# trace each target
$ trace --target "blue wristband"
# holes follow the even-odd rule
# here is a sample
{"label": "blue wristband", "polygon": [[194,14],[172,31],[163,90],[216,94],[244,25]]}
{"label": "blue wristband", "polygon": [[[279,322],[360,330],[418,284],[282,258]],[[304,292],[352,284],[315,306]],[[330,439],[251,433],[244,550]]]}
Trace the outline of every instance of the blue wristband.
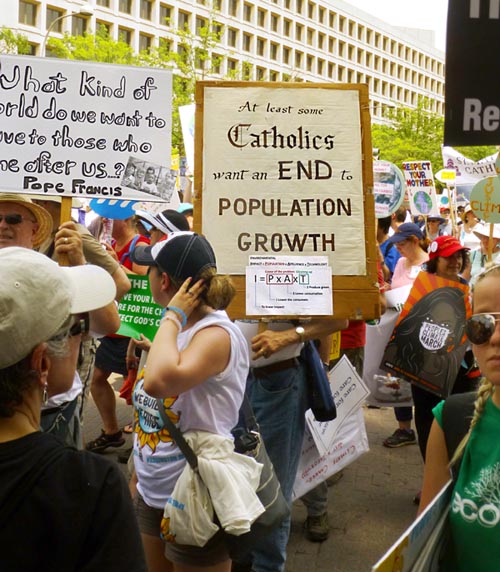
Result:
{"label": "blue wristband", "polygon": [[167,311],[172,311],[178,314],[181,319],[181,325],[183,329],[186,326],[187,322],[187,317],[184,311],[181,309],[177,307],[172,306],[168,306],[164,309]]}

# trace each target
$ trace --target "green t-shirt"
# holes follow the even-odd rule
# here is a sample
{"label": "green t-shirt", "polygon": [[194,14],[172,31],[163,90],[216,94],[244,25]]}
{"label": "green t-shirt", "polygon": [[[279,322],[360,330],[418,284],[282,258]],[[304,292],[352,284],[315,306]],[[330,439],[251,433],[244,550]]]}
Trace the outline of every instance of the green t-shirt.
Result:
{"label": "green t-shirt", "polygon": [[[458,478],[453,491],[450,514],[450,520],[455,556],[455,561],[446,566],[446,570],[457,572],[500,572],[500,410],[489,397],[484,412],[472,433],[462,459]],[[440,402],[433,410],[436,419],[442,428],[442,410],[444,402]]]}

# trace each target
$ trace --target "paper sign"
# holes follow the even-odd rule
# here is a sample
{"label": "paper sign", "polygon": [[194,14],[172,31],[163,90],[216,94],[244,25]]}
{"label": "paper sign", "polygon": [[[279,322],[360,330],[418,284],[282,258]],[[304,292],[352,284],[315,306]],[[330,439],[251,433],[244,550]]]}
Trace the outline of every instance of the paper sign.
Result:
{"label": "paper sign", "polygon": [[496,223],[500,222],[500,176],[493,176],[482,180],[477,183],[471,191],[470,200],[470,206],[476,216],[488,223]]}
{"label": "paper sign", "polygon": [[406,187],[409,193],[411,213],[415,215],[434,216],[439,216],[436,194],[433,177],[432,167],[430,161],[403,162],[403,171],[405,179]]}
{"label": "paper sign", "polygon": [[332,272],[326,256],[308,257],[302,256],[249,256],[249,265],[246,270],[246,312],[247,316],[256,315],[327,315],[331,316],[333,312],[331,282]]}
{"label": "paper sign", "polygon": [[[167,203],[171,203],[175,192],[176,180],[178,171],[137,157],[129,157],[121,183],[122,187],[132,190],[137,190],[152,196]],[[178,204],[178,197],[175,197],[175,200]],[[169,208],[165,204],[164,209]]]}
{"label": "paper sign", "polygon": [[332,475],[341,470],[357,459],[363,454],[369,451],[368,441],[362,409],[358,410],[346,418],[339,430],[334,443],[330,449],[323,455],[319,453],[307,426],[302,447],[298,470],[294,484],[292,496],[293,500],[299,498]]}
{"label": "paper sign", "polygon": [[324,455],[333,445],[339,430],[346,418],[360,408],[369,394],[369,390],[363,382],[350,362],[348,358],[344,355],[329,373],[329,379],[332,392],[337,410],[337,415],[336,419],[326,422],[320,422],[316,421],[311,410],[306,411],[306,420],[312,436],[319,452]]}
{"label": "paper sign", "polygon": [[219,272],[244,276],[249,255],[286,255],[328,256],[330,265],[338,275],[366,276],[365,234],[360,116],[360,95],[357,90],[310,87],[302,85],[300,89],[268,87],[263,82],[261,86],[205,87],[203,105],[203,195],[202,208],[203,232],[217,253]]}
{"label": "paper sign", "polygon": [[149,284],[149,280],[145,277],[135,277],[129,276],[132,286],[131,290],[127,294],[123,296],[119,303],[118,310],[120,316],[121,326],[117,333],[124,336],[138,338],[141,333],[145,335],[148,339],[153,340],[156,332],[159,329],[163,308],[155,303],[152,297]]}
{"label": "paper sign", "polygon": [[129,155],[139,155],[149,162],[161,164],[170,156],[171,134],[171,72],[166,70],[23,56],[0,56],[0,102],[1,128],[0,135],[0,171],[2,179],[2,190],[30,194],[157,201],[161,199],[147,193],[120,186]]}
{"label": "paper sign", "polygon": [[396,211],[401,205],[403,201],[405,192],[405,180],[399,168],[392,163],[385,161],[374,161],[373,166],[374,178],[375,213],[377,218],[387,217]]}

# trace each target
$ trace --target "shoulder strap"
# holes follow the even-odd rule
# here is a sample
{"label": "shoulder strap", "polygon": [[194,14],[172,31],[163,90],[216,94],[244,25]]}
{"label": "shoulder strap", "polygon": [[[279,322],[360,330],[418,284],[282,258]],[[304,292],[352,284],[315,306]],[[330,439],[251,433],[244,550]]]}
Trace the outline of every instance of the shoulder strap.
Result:
{"label": "shoulder strap", "polygon": [[47,468],[51,465],[66,452],[68,448],[64,446],[59,446],[54,448],[41,458],[39,461],[19,484],[8,499],[2,506],[0,520],[0,530],[5,526],[14,512],[18,507],[19,503],[27,497],[29,492],[43,475]]}
{"label": "shoulder strap", "polygon": [[137,234],[132,240],[128,249],[127,252],[123,253],[123,254],[120,259],[120,264],[124,263],[126,259],[130,257],[130,252],[133,251],[138,241],[141,236],[140,234]]}
{"label": "shoulder strap", "polygon": [[386,257],[388,253],[394,245],[394,243],[393,242],[389,242],[385,247],[383,254],[384,258]]}
{"label": "shoulder strap", "polygon": [[160,416],[164,424],[174,441],[185,456],[187,461],[193,470],[198,474],[198,460],[196,455],[184,438],[181,432],[169,418],[166,413],[164,407],[163,400],[159,398],[156,400]]}
{"label": "shoulder strap", "polygon": [[[476,392],[456,394],[449,397],[444,404],[442,414],[443,431],[445,436],[446,445],[450,461],[458,446],[469,430],[470,424],[474,411],[474,403],[477,396]],[[453,469],[454,478],[458,473],[459,463]]]}

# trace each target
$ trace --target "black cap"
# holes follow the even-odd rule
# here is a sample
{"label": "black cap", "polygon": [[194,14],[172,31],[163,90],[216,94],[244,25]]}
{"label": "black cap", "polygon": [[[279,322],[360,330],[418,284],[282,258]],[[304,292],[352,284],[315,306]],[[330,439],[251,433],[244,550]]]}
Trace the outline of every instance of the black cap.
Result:
{"label": "black cap", "polygon": [[192,232],[179,232],[167,235],[166,239],[157,243],[153,246],[137,246],[130,254],[131,260],[136,264],[148,266],[157,266],[171,277],[184,282],[190,276],[195,282],[203,270],[210,267],[216,268],[216,261],[214,252],[208,241],[202,236]]}

